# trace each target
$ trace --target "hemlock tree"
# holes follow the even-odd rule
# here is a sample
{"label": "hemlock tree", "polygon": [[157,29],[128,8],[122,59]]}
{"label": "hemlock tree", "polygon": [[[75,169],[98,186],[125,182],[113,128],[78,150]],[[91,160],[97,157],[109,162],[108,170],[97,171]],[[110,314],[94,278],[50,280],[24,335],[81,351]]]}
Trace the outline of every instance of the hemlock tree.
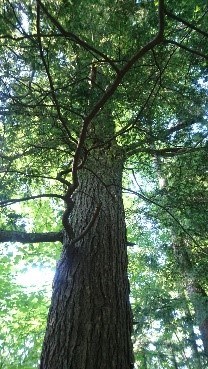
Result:
{"label": "hemlock tree", "polygon": [[[155,182],[153,186],[147,190],[143,189],[142,194],[143,199],[149,199],[148,203],[141,203],[139,209],[132,217],[132,222],[139,223],[138,219],[143,208],[142,217],[152,222],[151,231],[132,232],[134,239],[140,246],[137,250],[137,256],[131,253],[130,264],[131,278],[132,292],[135,300],[134,307],[134,313],[136,330],[135,338],[137,342],[138,360],[145,357],[146,362],[149,367],[156,366],[159,360],[159,367],[167,367],[174,352],[175,363],[179,369],[185,365],[190,368],[207,368],[207,336],[208,332],[207,325],[208,314],[207,281],[207,237],[208,233],[207,220],[207,204],[208,200],[207,183],[207,151],[200,151],[188,153],[170,158],[165,158],[155,163],[155,174],[156,180],[160,176],[160,183]],[[199,141],[199,133],[191,132],[190,139],[193,143]],[[136,183],[139,193],[135,188],[134,193],[141,197],[141,190]],[[201,135],[201,139],[205,140],[208,132],[204,131]],[[155,335],[148,334],[148,330],[154,330],[155,325]],[[152,353],[148,342],[152,342],[153,352]],[[138,278],[134,277],[137,268]],[[138,279],[142,281],[138,284]],[[163,186],[159,187],[161,182]]]}
{"label": "hemlock tree", "polygon": [[[208,197],[206,172],[207,164],[205,150],[162,159],[162,163],[158,161],[153,169],[155,173],[155,182],[151,181],[151,186],[145,187],[141,179],[141,169],[139,175],[133,175],[134,186],[130,186],[137,197],[131,207],[131,214],[128,220],[129,239],[139,245],[130,249],[129,256],[130,264],[129,268],[134,322],[135,359],[141,368],[185,368],[201,369],[207,367],[207,319],[208,315],[207,298],[207,216],[206,212]],[[193,143],[199,136],[192,133],[191,138]],[[145,222],[151,224],[151,229],[145,226]],[[160,169],[160,183],[158,181],[158,169]],[[163,184],[161,189],[159,183]]]}
{"label": "hemlock tree", "polygon": [[[139,246],[133,250],[130,249],[130,267],[129,267],[131,287],[131,295],[133,299],[134,325],[134,335],[135,357],[138,367],[144,368],[146,362],[146,368],[173,368],[173,364],[179,368],[202,369],[207,367],[206,352],[206,345],[199,343],[203,338],[199,330],[202,322],[207,313],[206,304],[206,299],[202,300],[198,290],[198,295],[187,296],[184,292],[188,278],[186,278],[187,271],[184,266],[182,273],[179,267],[182,261],[175,260],[171,245],[171,238],[166,229],[161,229],[154,223],[155,230],[150,232],[144,229],[135,237]],[[206,259],[200,255],[200,250],[197,251],[198,259],[197,268],[203,270],[204,278],[204,286],[207,290],[206,268],[207,270]],[[189,277],[192,281],[195,273],[195,280],[199,281],[202,276],[196,270],[189,271]],[[193,312],[197,306],[197,312]]]}
{"label": "hemlock tree", "polygon": [[[175,214],[176,221],[169,225],[169,229],[171,233],[173,257],[176,270],[178,270],[180,283],[182,283],[185,293],[195,312],[195,324],[197,324],[200,332],[200,337],[203,343],[204,353],[208,357],[208,350],[207,346],[208,336],[208,312],[207,279],[206,275],[207,265],[207,237],[208,233],[207,222],[207,204],[208,200],[206,170],[207,172],[207,151],[193,152],[180,158],[173,158],[172,162],[171,171],[166,181],[166,185],[163,189],[163,201],[165,205],[172,204],[172,214]],[[208,133],[204,130],[200,135],[193,132],[190,136],[191,142],[196,142],[200,139],[205,141]],[[170,169],[169,163],[163,163],[163,175],[167,174]],[[167,219],[161,217],[161,220],[164,225],[168,223]]]}
{"label": "hemlock tree", "polygon": [[[201,133],[205,124],[205,99],[204,82],[207,57],[206,48],[207,34],[205,30],[207,10],[203,1],[183,2],[172,7],[171,2],[96,1],[58,1],[54,2],[37,0],[21,3],[17,1],[1,1],[1,14],[1,119],[2,227],[0,242],[11,241],[26,243],[62,241],[63,249],[55,274],[52,298],[40,363],[40,369],[134,368],[131,338],[132,324],[127,273],[127,245],[124,210],[122,200],[122,178],[126,163],[137,171],[142,167],[151,168],[156,157],[179,155],[195,150],[205,150],[205,141],[201,138],[193,145],[189,138],[192,131]],[[62,207],[62,213],[57,220],[60,227],[59,233],[47,228],[47,217],[51,218],[51,212],[57,215]],[[33,206],[28,210],[32,201],[47,209],[33,219]],[[7,225],[12,218],[14,223],[11,231]],[[27,233],[28,223],[34,232]],[[42,229],[44,233],[36,233],[35,229]],[[25,227],[25,231],[20,231],[19,226]],[[19,207],[12,205],[19,202]]]}

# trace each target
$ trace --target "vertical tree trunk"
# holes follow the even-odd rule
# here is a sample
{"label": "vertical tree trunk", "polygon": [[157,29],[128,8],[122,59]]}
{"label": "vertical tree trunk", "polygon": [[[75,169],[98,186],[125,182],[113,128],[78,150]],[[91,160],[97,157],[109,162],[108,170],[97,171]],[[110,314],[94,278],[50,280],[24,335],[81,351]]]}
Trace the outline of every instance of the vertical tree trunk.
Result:
{"label": "vertical tree trunk", "polygon": [[140,369],[148,369],[147,362],[146,351],[144,347],[141,347],[140,354]]}
{"label": "vertical tree trunk", "polygon": [[196,319],[199,326],[199,330],[201,334],[201,338],[203,343],[204,349],[204,353],[207,357],[208,355],[208,297],[204,289],[196,282],[190,279],[187,283],[187,292],[194,307],[194,308],[196,315]]}
{"label": "vertical tree trunk", "polygon": [[101,203],[101,209],[94,223],[82,239],[69,249],[69,242],[66,238],[61,259],[58,264],[54,282],[52,300],[48,320],[46,333],[41,358],[40,369],[132,369],[131,320],[131,313],[129,301],[129,287],[127,275],[127,257],[125,225],[121,186],[122,182],[123,156],[111,148],[107,154],[102,148],[92,157],[88,158],[84,168],[79,172],[79,186],[74,196],[75,205],[71,221],[76,237],[84,230],[91,220],[97,204]]}
{"label": "vertical tree trunk", "polygon": [[173,347],[171,349],[171,358],[173,369],[179,369],[175,354]]}
{"label": "vertical tree trunk", "polygon": [[196,369],[202,369],[201,355],[198,349],[197,341],[197,337],[194,331],[194,322],[190,311],[189,306],[185,292],[183,295],[184,300],[186,303],[185,311],[186,313],[186,319],[188,322],[189,340],[193,353],[196,365]]}
{"label": "vertical tree trunk", "polygon": [[194,276],[193,264],[191,260],[187,251],[185,243],[182,238],[178,243],[173,245],[174,253],[181,270],[184,279],[186,292],[190,299],[193,305],[195,312],[197,324],[198,324],[204,348],[204,354],[208,357],[208,297],[205,290],[203,288],[197,281],[195,275]]}

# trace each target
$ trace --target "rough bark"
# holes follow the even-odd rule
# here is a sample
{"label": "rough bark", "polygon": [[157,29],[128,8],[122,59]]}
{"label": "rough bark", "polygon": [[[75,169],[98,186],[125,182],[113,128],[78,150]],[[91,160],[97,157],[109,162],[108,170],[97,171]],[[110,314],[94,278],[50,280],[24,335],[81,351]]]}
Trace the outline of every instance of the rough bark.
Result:
{"label": "rough bark", "polygon": [[101,203],[101,208],[95,221],[83,238],[70,248],[70,242],[66,236],[63,252],[57,267],[53,288],[52,301],[49,313],[45,338],[41,358],[40,369],[129,369],[133,367],[132,360],[131,327],[132,323],[129,299],[129,287],[127,275],[127,256],[125,227],[121,188],[123,160],[122,155],[112,149],[106,154],[104,150],[97,150],[97,154],[89,158],[85,166],[79,173],[79,186],[74,196],[75,205],[72,214],[71,220],[76,239],[81,234],[91,220],[97,205]]}

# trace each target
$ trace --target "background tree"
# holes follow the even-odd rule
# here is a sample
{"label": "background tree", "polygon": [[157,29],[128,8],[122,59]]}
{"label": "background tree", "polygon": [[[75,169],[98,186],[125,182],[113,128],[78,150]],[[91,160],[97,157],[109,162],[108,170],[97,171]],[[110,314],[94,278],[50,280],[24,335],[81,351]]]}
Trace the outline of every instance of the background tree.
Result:
{"label": "background tree", "polygon": [[[142,190],[139,180],[134,176],[134,187],[137,186],[138,191],[133,191],[137,196],[134,206],[138,206],[138,197],[140,197],[139,213],[135,212],[132,216],[131,224],[136,223],[131,232],[132,238],[139,246],[136,250],[131,252],[130,257],[131,285],[136,287],[132,288],[135,323],[135,343],[138,360],[142,367],[145,354],[145,367],[174,367],[181,368],[185,365],[189,368],[206,368],[207,364],[207,325],[208,310],[207,305],[207,218],[206,214],[207,200],[206,171],[206,161],[203,152],[185,154],[175,157],[169,158],[160,162],[160,182],[152,183],[151,188]],[[137,223],[143,223],[143,229],[136,232]],[[155,165],[155,174],[158,178],[158,165]],[[145,227],[145,223],[151,225],[151,231]],[[162,182],[163,188],[158,187]],[[187,161],[192,163],[187,166]]]}
{"label": "background tree", "polygon": [[[128,368],[133,367],[131,336],[132,319],[129,303],[129,291],[127,275],[127,245],[122,195],[122,178],[126,167],[145,176],[146,181],[155,180],[155,169],[159,174],[162,158],[177,158],[194,152],[205,153],[206,148],[205,117],[206,110],[204,85],[206,62],[206,34],[205,29],[207,9],[203,1],[191,2],[187,5],[183,2],[171,9],[171,3],[162,1],[144,3],[122,1],[88,2],[59,1],[55,3],[38,1],[24,3],[3,1],[1,12],[1,58],[2,62],[1,91],[2,193],[1,197],[2,215],[1,241],[40,242],[63,241],[63,249],[56,270],[52,299],[41,357],[40,368]],[[171,353],[171,365],[178,365],[174,347],[167,351]],[[158,197],[164,199],[160,188],[148,202],[154,203]],[[44,242],[34,253],[34,258],[43,246],[50,252]],[[176,214],[170,216],[177,224],[181,223]],[[143,363],[148,365],[143,347]],[[180,229],[187,235],[186,226]],[[167,209],[162,202],[159,209]],[[174,237],[179,236],[174,229]]]}

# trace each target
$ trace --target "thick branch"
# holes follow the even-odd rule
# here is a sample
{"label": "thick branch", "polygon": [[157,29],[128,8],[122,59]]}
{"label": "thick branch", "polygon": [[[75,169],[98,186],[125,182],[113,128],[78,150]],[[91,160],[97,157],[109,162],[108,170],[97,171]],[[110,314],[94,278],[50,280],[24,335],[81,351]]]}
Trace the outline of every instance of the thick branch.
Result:
{"label": "thick branch", "polygon": [[8,156],[0,153],[0,158],[5,160],[12,161],[20,158],[24,156],[29,155],[32,153],[32,154],[36,151],[38,151],[33,149],[29,149],[27,150],[26,150],[21,153],[14,154],[13,156]]}
{"label": "thick branch", "polygon": [[205,147],[197,147],[199,148],[193,147],[171,147],[169,148],[153,149],[149,149],[149,153],[158,155],[160,156],[169,157],[177,155],[185,154],[191,152],[198,151],[202,149],[205,149]]}
{"label": "thick branch", "polygon": [[159,27],[157,35],[149,42],[144,46],[136,53],[129,60],[120,71],[112,84],[108,87],[103,95],[94,106],[91,111],[84,120],[76,151],[75,152],[72,173],[73,183],[72,192],[78,186],[78,182],[77,169],[81,153],[87,134],[88,128],[91,122],[104,106],[114,93],[125,76],[136,62],[144,56],[145,54],[163,41],[164,27],[164,0],[160,0],[159,3],[158,13],[159,23]]}
{"label": "thick branch", "polygon": [[[168,136],[183,129],[185,129],[189,128],[193,125],[203,121],[203,117],[197,117],[197,118],[190,121],[185,121],[167,129],[164,134],[165,137],[169,137]],[[160,135],[161,137],[161,134]]]}
{"label": "thick branch", "polygon": [[208,33],[200,29],[193,24],[176,15],[172,13],[167,10],[165,10],[165,14],[169,17],[180,22],[181,23],[182,23],[193,30],[194,30],[202,35],[206,37],[208,37]]}
{"label": "thick branch", "polygon": [[[23,244],[32,243],[37,243],[46,242],[44,243],[53,242],[63,242],[63,231],[58,232],[36,233],[26,233],[24,232],[0,230],[0,243],[8,242],[12,243],[15,242],[19,242]],[[89,229],[94,223],[95,220],[97,216],[97,213],[96,213],[90,223],[84,231],[86,233],[82,233],[73,243],[74,243],[81,239],[86,234]],[[127,245],[128,247],[132,247],[137,244],[127,241]]]}
{"label": "thick branch", "polygon": [[50,71],[49,67],[45,59],[43,51],[41,39],[40,34],[40,8],[38,4],[37,5],[37,18],[36,23],[38,38],[38,42],[39,46],[40,56],[42,60],[48,79],[51,91],[52,98],[57,111],[58,117],[64,128],[65,132],[66,132],[69,139],[74,143],[76,143],[76,141],[72,136],[68,128],[67,123],[61,113],[61,111],[56,95],[52,77]]}
{"label": "thick branch", "polygon": [[118,73],[119,70],[118,69],[115,65],[110,58],[109,58],[103,53],[80,38],[71,32],[70,31],[66,31],[63,27],[58,21],[58,20],[51,15],[48,11],[45,5],[39,0],[37,0],[38,5],[40,6],[43,11],[47,16],[52,23],[52,24],[56,26],[57,28],[61,33],[63,35],[66,37],[71,39],[72,41],[81,46],[85,49],[94,53],[102,57],[105,61],[109,63],[114,70]]}
{"label": "thick branch", "polygon": [[62,242],[63,240],[63,233],[61,232],[38,233],[29,233],[13,231],[6,231],[0,230],[0,242],[19,242],[23,244],[28,243],[50,242],[58,242],[56,241]]}

